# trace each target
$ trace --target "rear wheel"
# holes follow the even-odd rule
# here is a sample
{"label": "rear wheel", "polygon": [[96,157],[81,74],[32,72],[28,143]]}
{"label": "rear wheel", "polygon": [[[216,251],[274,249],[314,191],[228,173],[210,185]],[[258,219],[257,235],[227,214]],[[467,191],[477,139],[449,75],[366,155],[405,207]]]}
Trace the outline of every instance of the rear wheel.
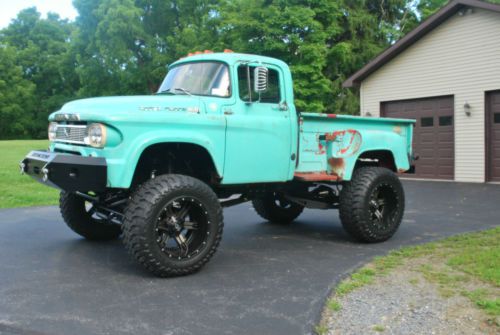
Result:
{"label": "rear wheel", "polygon": [[287,200],[282,193],[274,192],[269,192],[262,197],[251,201],[255,210],[261,217],[274,223],[285,224],[291,223],[294,220],[302,213],[304,207],[300,205]]}
{"label": "rear wheel", "polygon": [[351,181],[344,184],[340,196],[340,203],[339,212],[341,221],[345,230],[356,239],[366,242],[379,242],[384,241],[392,237],[397,230],[402,220],[404,209],[404,193],[402,185],[398,177],[391,171],[385,168],[375,167],[364,167],[355,171]]}
{"label": "rear wheel", "polygon": [[94,205],[88,202],[83,198],[75,194],[62,191],[60,194],[60,211],[65,222],[71,230],[89,240],[100,240],[102,241],[115,239],[119,237],[121,233],[120,225],[112,221],[99,217],[97,209]]}
{"label": "rear wheel", "polygon": [[148,181],[140,186],[133,196],[125,211],[123,227],[123,240],[128,250],[137,261],[148,270],[154,274],[163,277],[189,274],[198,270],[210,259],[215,252],[222,237],[223,224],[222,209],[215,193],[204,183],[194,178],[181,175],[163,175]]}

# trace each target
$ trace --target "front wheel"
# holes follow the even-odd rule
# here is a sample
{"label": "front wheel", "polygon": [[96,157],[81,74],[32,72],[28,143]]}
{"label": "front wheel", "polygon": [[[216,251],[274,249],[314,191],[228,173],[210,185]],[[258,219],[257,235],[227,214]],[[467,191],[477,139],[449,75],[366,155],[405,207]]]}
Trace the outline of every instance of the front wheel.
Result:
{"label": "front wheel", "polygon": [[340,204],[339,211],[341,222],[344,228],[350,235],[359,240],[365,242],[382,242],[392,237],[397,230],[402,220],[404,209],[404,193],[402,185],[398,177],[391,171],[385,168],[375,167],[364,167],[355,171],[351,181],[344,184],[340,196]]}
{"label": "front wheel", "polygon": [[132,197],[125,211],[123,226],[123,240],[126,247],[135,259],[148,270],[154,274],[162,277],[184,275],[197,271],[210,259],[215,252],[222,237],[223,225],[222,209],[217,197],[210,187],[201,181],[188,176],[171,174],[159,176],[142,184]]}

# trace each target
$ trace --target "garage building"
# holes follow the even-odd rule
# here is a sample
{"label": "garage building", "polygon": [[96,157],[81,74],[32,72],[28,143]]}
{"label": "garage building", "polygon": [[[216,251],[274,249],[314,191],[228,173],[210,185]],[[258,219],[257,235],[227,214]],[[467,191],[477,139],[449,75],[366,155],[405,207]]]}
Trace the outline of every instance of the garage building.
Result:
{"label": "garage building", "polygon": [[452,180],[468,182],[500,182],[500,5],[474,0],[457,0],[451,2],[370,62],[344,82],[345,87],[360,86],[360,115],[411,118],[416,119],[414,142],[414,152],[420,157],[416,164],[416,178]]}

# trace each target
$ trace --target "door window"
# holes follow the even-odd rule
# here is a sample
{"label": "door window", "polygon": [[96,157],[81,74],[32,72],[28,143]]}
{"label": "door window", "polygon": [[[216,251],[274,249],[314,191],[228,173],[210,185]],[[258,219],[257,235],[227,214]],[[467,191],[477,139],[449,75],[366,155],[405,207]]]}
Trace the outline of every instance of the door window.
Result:
{"label": "door window", "polygon": [[453,116],[440,116],[439,119],[439,126],[452,126],[453,124]]}
{"label": "door window", "polygon": [[277,103],[281,102],[279,80],[279,72],[273,69],[268,69],[268,87],[266,91],[259,94],[253,91],[254,79],[254,72],[255,66],[240,65],[238,68],[238,77],[239,95],[241,100],[246,102],[255,101],[259,101],[262,103]]}
{"label": "door window", "polygon": [[500,113],[494,113],[494,123],[500,123]]}
{"label": "door window", "polygon": [[433,127],[433,117],[422,117],[421,120],[421,127]]}

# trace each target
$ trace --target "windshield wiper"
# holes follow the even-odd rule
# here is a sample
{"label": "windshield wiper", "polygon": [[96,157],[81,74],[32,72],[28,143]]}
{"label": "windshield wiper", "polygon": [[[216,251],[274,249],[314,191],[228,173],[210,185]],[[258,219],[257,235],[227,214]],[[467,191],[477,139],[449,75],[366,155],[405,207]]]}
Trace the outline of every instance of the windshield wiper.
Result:
{"label": "windshield wiper", "polygon": [[180,91],[190,96],[192,96],[192,94],[187,90],[183,88],[179,88],[181,87],[177,88],[173,88],[174,91]]}
{"label": "windshield wiper", "polygon": [[169,89],[163,90],[159,92],[155,93],[158,94],[170,94],[175,95],[174,91],[173,93],[171,88],[170,87]]}
{"label": "windshield wiper", "polygon": [[179,87],[180,88],[169,88],[164,90],[157,93],[155,94],[170,94],[177,95],[173,92],[178,91],[183,92],[185,94],[191,96],[193,96],[189,91],[183,88]]}

